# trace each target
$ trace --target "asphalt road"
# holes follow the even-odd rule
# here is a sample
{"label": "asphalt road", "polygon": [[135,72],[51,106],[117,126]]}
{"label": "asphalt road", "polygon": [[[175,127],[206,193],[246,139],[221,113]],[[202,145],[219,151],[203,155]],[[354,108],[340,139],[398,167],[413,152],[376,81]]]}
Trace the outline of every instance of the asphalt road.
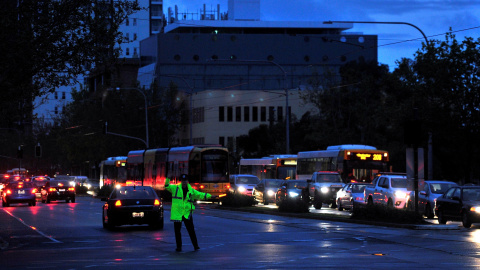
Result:
{"label": "asphalt road", "polygon": [[433,224],[427,229],[402,228],[345,222],[323,219],[320,214],[317,218],[302,218],[295,215],[274,215],[275,211],[259,208],[246,211],[239,209],[226,209],[209,204],[200,204],[194,214],[194,221],[201,250],[194,252],[187,233],[183,228],[183,252],[175,252],[175,239],[168,204],[166,210],[165,229],[157,231],[141,226],[123,226],[111,231],[103,230],[101,223],[101,201],[90,197],[79,197],[76,204],[59,203],[45,204],[40,203],[36,207],[20,206],[0,208],[0,236],[3,240],[0,253],[0,269],[207,269],[211,268],[230,269],[249,269],[253,268],[268,269],[339,269],[406,269],[477,269],[480,265],[480,256],[477,251],[480,241],[480,226],[474,226],[470,229],[465,229],[454,223],[449,226],[455,229],[431,229],[437,227]]}

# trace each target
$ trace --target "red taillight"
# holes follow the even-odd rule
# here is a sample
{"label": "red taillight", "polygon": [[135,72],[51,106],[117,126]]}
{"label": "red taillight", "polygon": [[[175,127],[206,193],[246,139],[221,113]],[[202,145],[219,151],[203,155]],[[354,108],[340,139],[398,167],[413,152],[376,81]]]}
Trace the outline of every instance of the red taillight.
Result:
{"label": "red taillight", "polygon": [[35,187],[32,191],[32,195],[33,194],[37,193],[37,189]]}
{"label": "red taillight", "polygon": [[225,185],[226,190],[227,189],[230,189],[230,185],[226,184],[228,185]]}
{"label": "red taillight", "polygon": [[157,199],[155,199],[154,204],[156,206],[157,206],[161,205],[160,201]]}
{"label": "red taillight", "polygon": [[14,180],[20,180],[20,176],[16,176],[15,175]]}
{"label": "red taillight", "polygon": [[200,185],[200,189],[202,189],[206,187],[204,185]]}
{"label": "red taillight", "polygon": [[115,206],[121,206],[122,205],[120,200],[118,200],[115,202]]}
{"label": "red taillight", "polygon": [[70,187],[69,186],[68,191],[75,191],[75,188],[74,187]]}
{"label": "red taillight", "polygon": [[12,194],[12,191],[9,189],[5,191],[6,194],[9,195],[7,194]]}
{"label": "red taillight", "polygon": [[49,188],[48,191],[53,192],[57,191],[56,190],[56,189],[52,187],[53,188]]}

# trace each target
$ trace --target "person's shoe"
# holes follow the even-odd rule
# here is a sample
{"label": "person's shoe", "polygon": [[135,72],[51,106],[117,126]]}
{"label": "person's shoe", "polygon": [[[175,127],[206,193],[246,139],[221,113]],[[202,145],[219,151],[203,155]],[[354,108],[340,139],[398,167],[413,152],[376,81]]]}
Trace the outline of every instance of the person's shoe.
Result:
{"label": "person's shoe", "polygon": [[177,252],[181,252],[183,250],[180,248],[176,248],[175,251]]}
{"label": "person's shoe", "polygon": [[200,248],[201,247],[197,246],[195,247],[194,248],[195,252],[196,251],[200,249]]}

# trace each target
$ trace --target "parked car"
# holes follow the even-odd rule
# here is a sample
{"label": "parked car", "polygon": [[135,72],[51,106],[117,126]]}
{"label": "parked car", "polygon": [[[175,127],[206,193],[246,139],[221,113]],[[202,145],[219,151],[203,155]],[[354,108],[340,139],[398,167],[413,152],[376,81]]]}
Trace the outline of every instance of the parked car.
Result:
{"label": "parked car", "polygon": [[321,209],[323,203],[330,204],[332,208],[336,208],[336,195],[339,190],[344,186],[344,184],[340,175],[338,172],[328,171],[319,171],[313,173],[311,179],[307,180],[309,184],[308,187],[310,199],[313,203],[314,209]]}
{"label": "parked car", "polygon": [[70,202],[75,203],[75,186],[73,186],[70,180],[51,180],[46,182],[45,188],[41,191],[42,195],[41,199],[42,203],[49,203],[52,201],[65,200],[66,203]]}
{"label": "parked car", "polygon": [[7,208],[10,204],[21,203],[27,203],[31,206],[36,206],[36,197],[35,195],[36,191],[36,187],[33,183],[25,181],[12,181],[14,182],[9,182],[5,185],[4,190],[2,196],[2,206]]}
{"label": "parked car", "polygon": [[252,195],[255,199],[256,201],[261,202],[265,205],[267,205],[270,203],[275,203],[275,196],[276,192],[280,186],[285,180],[279,179],[263,179],[253,188]]}
{"label": "parked car", "polygon": [[364,196],[364,191],[366,186],[370,185],[369,183],[353,182],[347,184],[341,189],[337,193],[336,202],[337,200],[337,208],[340,212],[344,209],[348,209],[353,211],[353,209],[359,205],[365,205]]}
{"label": "parked car", "polygon": [[101,198],[105,203],[102,209],[102,223],[104,228],[111,229],[117,226],[124,225],[147,224],[151,227],[157,229],[162,229],[164,226],[164,211],[163,204],[153,188],[148,186],[123,186],[114,189],[108,198]]}
{"label": "parked car", "polygon": [[32,179],[32,183],[34,183],[37,188],[36,194],[36,198],[41,200],[42,195],[41,192],[44,188],[45,190],[46,183],[51,179],[47,176],[34,176],[30,179]]}
{"label": "parked car", "polygon": [[438,224],[444,224],[450,220],[462,221],[463,226],[466,228],[470,228],[473,223],[480,223],[480,186],[458,186],[456,187],[452,187],[446,191],[443,195],[437,198],[435,206],[435,211],[438,217]]}
{"label": "parked car", "polygon": [[368,206],[369,205],[378,204],[393,208],[393,207],[401,209],[405,207],[407,194],[409,194],[408,188],[408,183],[407,179],[406,174],[402,173],[383,173],[376,176],[372,182],[372,185],[366,186],[364,193],[364,199]]}
{"label": "parked car", "polygon": [[[434,210],[435,208],[435,203],[436,199],[442,195],[450,188],[459,185],[454,182],[446,181],[426,180],[424,184],[423,190],[419,190],[418,203],[418,212],[421,213],[428,218],[434,218],[435,214]],[[415,210],[415,192],[411,191],[407,198],[407,209],[411,210]]]}
{"label": "parked car", "polygon": [[285,180],[278,189],[275,196],[275,201],[277,206],[279,206],[283,203],[304,203],[308,208],[309,204],[308,183],[306,180]]}
{"label": "parked car", "polygon": [[242,174],[234,174],[229,176],[230,187],[229,192],[233,194],[241,194],[249,196],[252,196],[253,189],[260,181],[258,177],[254,175]]}

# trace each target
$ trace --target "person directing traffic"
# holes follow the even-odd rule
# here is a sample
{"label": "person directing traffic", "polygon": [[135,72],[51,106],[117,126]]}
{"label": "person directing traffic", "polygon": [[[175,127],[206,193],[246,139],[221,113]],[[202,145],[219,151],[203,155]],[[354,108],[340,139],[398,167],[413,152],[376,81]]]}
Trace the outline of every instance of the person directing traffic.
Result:
{"label": "person directing traffic", "polygon": [[181,227],[183,221],[188,232],[195,251],[199,249],[196,235],[194,227],[192,214],[195,209],[194,200],[206,200],[218,198],[217,196],[201,192],[193,189],[189,183],[189,176],[183,173],[180,178],[181,180],[181,184],[174,185],[170,185],[170,179],[167,177],[165,184],[165,189],[172,193],[171,219],[174,223],[174,227],[176,243],[176,251],[178,252],[182,251]]}

